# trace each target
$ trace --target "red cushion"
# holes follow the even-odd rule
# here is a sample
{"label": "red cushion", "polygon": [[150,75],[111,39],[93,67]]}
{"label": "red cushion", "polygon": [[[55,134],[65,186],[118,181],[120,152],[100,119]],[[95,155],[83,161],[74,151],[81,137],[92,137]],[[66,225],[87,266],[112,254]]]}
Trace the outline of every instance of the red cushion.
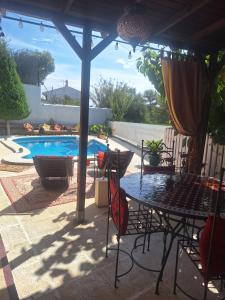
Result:
{"label": "red cushion", "polygon": [[111,201],[111,208],[112,218],[118,230],[120,235],[126,234],[125,233],[127,229],[129,213],[128,208],[128,203],[126,199],[126,195],[125,191],[121,188],[118,190],[117,186],[114,180],[112,178],[110,181]]}
{"label": "red cushion", "polygon": [[101,152],[99,151],[97,155],[97,161],[98,167],[99,169],[103,169],[105,165],[106,153],[107,152]]}
{"label": "red cushion", "polygon": [[[219,275],[221,276],[225,276],[225,219],[217,218],[215,222],[215,227],[213,237],[211,255],[208,273],[209,276],[215,276]],[[200,240],[200,256],[202,267],[203,274],[206,272],[208,255],[209,246],[213,223],[214,217],[210,216],[207,220],[203,231]]]}

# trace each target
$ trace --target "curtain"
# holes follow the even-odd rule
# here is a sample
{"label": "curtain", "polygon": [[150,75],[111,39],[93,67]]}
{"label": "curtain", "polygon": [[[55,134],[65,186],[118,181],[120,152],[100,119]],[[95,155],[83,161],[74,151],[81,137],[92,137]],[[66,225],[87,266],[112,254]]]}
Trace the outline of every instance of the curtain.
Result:
{"label": "curtain", "polygon": [[188,164],[189,168],[189,172],[199,173],[199,167],[201,163],[199,157],[204,140],[203,136],[206,129],[205,127],[206,109],[208,92],[208,80],[206,74],[206,70],[203,64],[194,57],[190,56],[183,57],[171,57],[162,58],[162,71],[166,97],[167,96],[169,113],[171,120],[177,132],[186,136],[190,136],[189,151],[189,160]]}

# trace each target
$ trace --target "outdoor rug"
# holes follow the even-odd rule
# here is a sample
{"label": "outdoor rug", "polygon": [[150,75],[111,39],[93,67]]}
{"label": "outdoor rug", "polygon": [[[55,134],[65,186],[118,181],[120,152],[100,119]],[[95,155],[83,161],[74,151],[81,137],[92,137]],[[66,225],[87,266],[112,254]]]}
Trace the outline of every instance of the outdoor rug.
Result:
{"label": "outdoor rug", "polygon": [[[0,181],[4,190],[6,193],[16,211],[21,213],[56,205],[58,205],[74,201],[76,201],[77,193],[77,187],[76,176],[73,177],[69,187],[67,190],[58,189],[54,190],[47,190],[43,188],[41,184],[40,179],[36,173],[31,175],[25,175],[10,177],[1,178]],[[94,197],[94,179],[87,175],[86,194],[86,198]]]}
{"label": "outdoor rug", "polygon": [[19,165],[5,164],[0,164],[0,171],[15,172],[21,172],[30,168],[30,166]]}

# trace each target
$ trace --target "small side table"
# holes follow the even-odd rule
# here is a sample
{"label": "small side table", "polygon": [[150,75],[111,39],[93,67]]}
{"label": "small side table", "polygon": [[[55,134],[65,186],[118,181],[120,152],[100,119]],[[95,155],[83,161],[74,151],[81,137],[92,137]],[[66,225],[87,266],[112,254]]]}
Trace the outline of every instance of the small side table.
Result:
{"label": "small side table", "polygon": [[101,178],[96,178],[95,185],[95,202],[98,208],[99,207],[107,207],[108,205],[108,182],[107,178],[103,178],[105,177]]}

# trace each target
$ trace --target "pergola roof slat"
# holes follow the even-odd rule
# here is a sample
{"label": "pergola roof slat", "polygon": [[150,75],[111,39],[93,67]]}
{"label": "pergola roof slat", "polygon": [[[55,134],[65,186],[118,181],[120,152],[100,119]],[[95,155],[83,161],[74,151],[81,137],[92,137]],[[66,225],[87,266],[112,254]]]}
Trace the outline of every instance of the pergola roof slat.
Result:
{"label": "pergola roof slat", "polygon": [[[183,47],[194,50],[198,50],[207,52],[213,49],[217,50],[221,48],[221,41],[219,41],[217,33],[221,31],[224,27],[225,11],[225,2],[222,0],[191,0],[187,1],[183,0],[143,0],[142,2],[146,7],[146,12],[152,21],[150,42],[164,44],[168,46]],[[92,30],[111,33],[115,31],[117,21],[123,13],[127,1],[111,0],[83,0],[85,1],[69,0],[65,1],[43,0],[38,1],[34,0],[0,0],[0,6],[9,10],[23,14],[44,19],[55,19],[59,18],[65,24],[77,26],[91,26]]]}

